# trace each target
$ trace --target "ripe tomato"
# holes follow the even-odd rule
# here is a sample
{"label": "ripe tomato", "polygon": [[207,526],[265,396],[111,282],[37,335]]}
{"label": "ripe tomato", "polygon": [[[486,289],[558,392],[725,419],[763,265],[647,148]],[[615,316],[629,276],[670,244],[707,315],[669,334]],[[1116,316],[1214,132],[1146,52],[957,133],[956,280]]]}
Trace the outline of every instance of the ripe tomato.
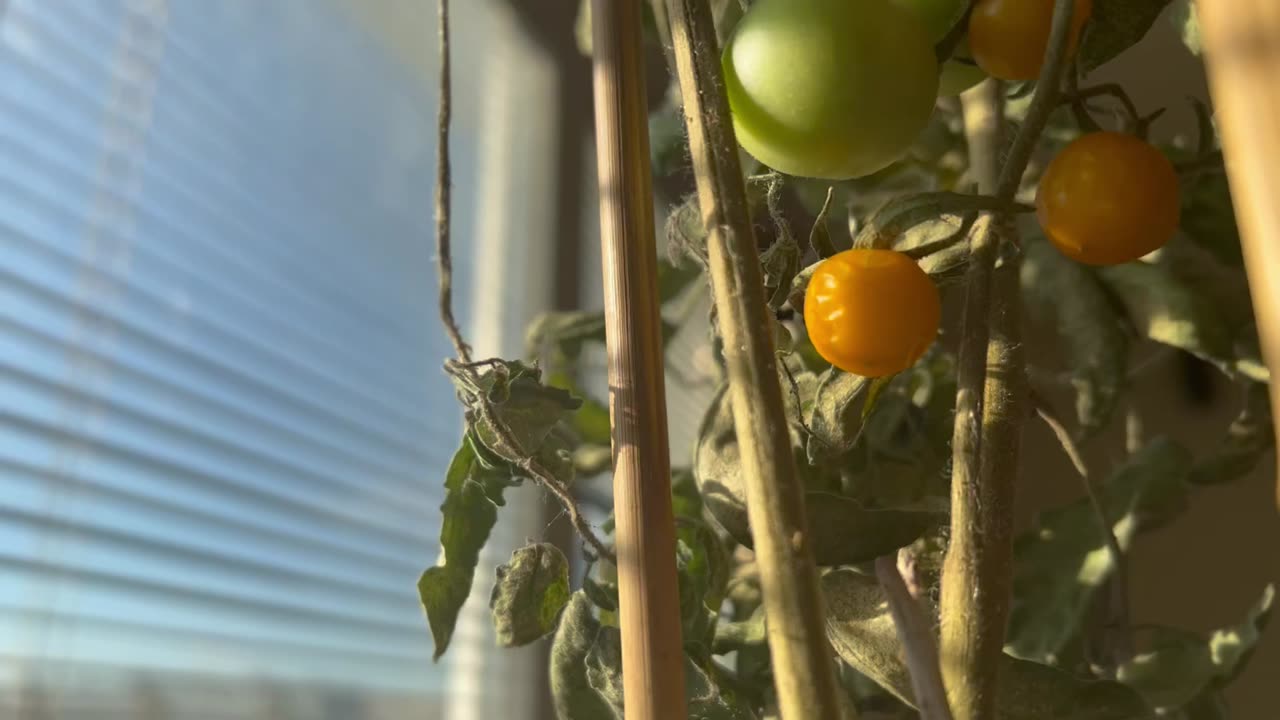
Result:
{"label": "ripe tomato", "polygon": [[854,249],[835,254],[815,270],[807,289],[804,306],[804,317],[810,340],[822,357],[847,372],[872,377],[891,375],[911,367],[935,340],[941,318],[941,304],[938,290],[926,273],[907,255],[891,250]]}
{"label": "ripe tomato", "polygon": [[933,46],[922,24],[908,12],[887,0],[757,0],[738,24],[724,52],[723,63],[735,130],[743,148],[762,163],[787,174],[826,179],[847,179],[871,174],[900,158],[928,121],[936,98],[938,71]]}
{"label": "ripe tomato", "polygon": [[936,43],[944,38],[955,25],[964,15],[967,5],[967,0],[893,0],[894,3],[912,12],[923,22],[932,40]]}
{"label": "ripe tomato", "polygon": [[[1038,77],[1048,45],[1054,4],[1054,0],[978,0],[970,17],[969,39],[975,60],[981,68],[994,77],[1012,81],[1032,80]],[[1078,44],[1081,31],[1092,12],[1092,0],[1075,0],[1070,45],[1073,52]]]}
{"label": "ripe tomato", "polygon": [[1159,150],[1135,136],[1111,132],[1097,132],[1079,138],[1062,150],[1051,162],[1040,181],[1037,197],[1038,219],[1047,236],[1062,253],[1080,262],[1092,265],[1112,265],[1135,260],[1163,246],[1175,233],[1179,224],[1179,198],[1178,177],[1171,163]]}

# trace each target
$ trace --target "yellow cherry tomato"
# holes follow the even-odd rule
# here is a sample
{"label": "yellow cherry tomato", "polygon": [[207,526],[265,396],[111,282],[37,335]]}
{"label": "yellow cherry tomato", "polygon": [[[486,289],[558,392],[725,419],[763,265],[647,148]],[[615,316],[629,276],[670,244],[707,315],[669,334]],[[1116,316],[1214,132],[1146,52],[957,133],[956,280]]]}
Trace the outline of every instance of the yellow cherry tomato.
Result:
{"label": "yellow cherry tomato", "polygon": [[1175,233],[1179,224],[1179,186],[1177,174],[1169,160],[1156,148],[1136,136],[1111,132],[1096,132],[1077,139],[1061,151],[1051,162],[1040,181],[1037,197],[1038,219],[1047,236],[1058,249],[1070,258],[1091,265],[1112,265],[1135,260],[1163,246]]}
{"label": "yellow cherry tomato", "polygon": [[[1054,0],[978,0],[970,17],[969,30],[969,42],[977,65],[991,76],[1010,81],[1036,80],[1040,72],[1049,42]],[[1082,28],[1092,14],[1092,0],[1075,0],[1070,45],[1072,52],[1077,48]]]}
{"label": "yellow cherry tomato", "polygon": [[836,254],[817,267],[808,285],[804,307],[805,322],[811,342],[822,357],[842,370],[867,377],[887,376],[908,369],[920,358],[935,340],[941,318],[941,304],[937,287],[915,261],[900,252],[874,249],[853,249]]}

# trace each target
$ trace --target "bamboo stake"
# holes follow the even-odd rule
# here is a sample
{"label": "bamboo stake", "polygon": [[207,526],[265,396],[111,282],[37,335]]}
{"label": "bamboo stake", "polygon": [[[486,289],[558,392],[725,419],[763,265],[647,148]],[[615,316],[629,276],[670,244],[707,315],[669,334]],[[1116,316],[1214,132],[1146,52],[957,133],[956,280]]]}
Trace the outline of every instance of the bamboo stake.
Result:
{"label": "bamboo stake", "polygon": [[[1273,0],[1198,0],[1198,8],[1210,80],[1241,237],[1264,356],[1273,377],[1270,388],[1273,416],[1280,420],[1280,119],[1280,4]],[[1280,507],[1280,479],[1278,475],[1276,501]],[[1275,429],[1280,442],[1280,423]]]}
{"label": "bamboo stake", "polygon": [[680,720],[685,717],[684,656],[682,649],[665,399],[661,327],[657,286],[657,261],[641,31],[641,0],[593,0],[592,12],[598,168],[601,199],[601,229],[614,467],[614,506],[625,709],[627,720]]}
{"label": "bamboo stake", "polygon": [[673,0],[671,7],[672,37],[704,224],[708,231],[709,268],[729,378],[729,394],[741,457],[754,550],[760,571],[768,635],[781,719],[786,720],[833,720],[842,716],[831,651],[826,639],[822,599],[805,519],[803,491],[794,465],[762,275],[727,99],[713,17],[707,0]]}

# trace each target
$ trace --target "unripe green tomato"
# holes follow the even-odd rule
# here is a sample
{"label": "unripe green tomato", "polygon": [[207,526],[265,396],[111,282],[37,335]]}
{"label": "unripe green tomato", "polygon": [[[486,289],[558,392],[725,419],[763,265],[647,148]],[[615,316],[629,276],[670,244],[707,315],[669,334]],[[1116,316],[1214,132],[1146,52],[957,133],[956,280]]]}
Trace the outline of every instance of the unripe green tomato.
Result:
{"label": "unripe green tomato", "polygon": [[872,174],[901,157],[928,122],[937,95],[938,71],[933,45],[920,20],[889,0],[757,0],[738,24],[724,51],[723,64],[735,131],[744,149],[762,163],[785,174],[833,180],[847,179]]}
{"label": "unripe green tomato", "polygon": [[893,0],[894,3],[908,10],[917,16],[924,24],[930,35],[932,41],[936,43],[944,38],[961,19],[965,14],[967,0]]}

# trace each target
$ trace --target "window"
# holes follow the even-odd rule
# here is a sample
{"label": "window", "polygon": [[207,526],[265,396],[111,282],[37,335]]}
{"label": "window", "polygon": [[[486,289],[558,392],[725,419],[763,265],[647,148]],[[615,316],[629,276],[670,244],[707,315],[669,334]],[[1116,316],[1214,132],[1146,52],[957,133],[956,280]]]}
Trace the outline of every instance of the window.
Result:
{"label": "window", "polygon": [[[434,156],[432,87],[354,3],[332,0],[104,0],[93,2],[8,1],[0,20],[0,596],[0,715],[69,718],[147,717],[314,718],[428,717],[444,684],[413,589],[418,573],[435,557],[441,473],[458,440],[459,413],[438,366],[449,350],[435,318],[429,202]],[[460,236],[469,233],[475,145],[464,114],[454,144]],[[470,319],[471,245],[461,241],[456,260],[461,316]],[[413,11],[429,39],[431,4],[385,0]]]}

